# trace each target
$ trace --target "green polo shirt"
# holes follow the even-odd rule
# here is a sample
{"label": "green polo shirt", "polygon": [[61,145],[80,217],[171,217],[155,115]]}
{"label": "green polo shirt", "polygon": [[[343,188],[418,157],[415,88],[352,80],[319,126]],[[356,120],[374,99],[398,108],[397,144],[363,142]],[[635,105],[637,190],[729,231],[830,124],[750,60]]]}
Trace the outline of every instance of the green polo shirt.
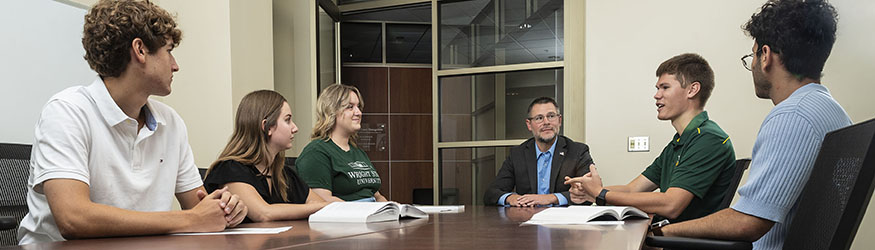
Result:
{"label": "green polo shirt", "polygon": [[735,156],[733,147],[728,135],[713,121],[709,120],[707,112],[703,111],[692,119],[685,129],[682,135],[676,134],[669,144],[665,146],[661,155],[641,174],[659,186],[661,192],[665,192],[672,187],[682,188],[692,193],[694,197],[686,208],[672,223],[699,218],[716,212],[725,195],[731,180],[734,174]]}
{"label": "green polo shirt", "polygon": [[322,188],[332,191],[333,195],[346,201],[352,201],[372,197],[380,189],[381,180],[373,165],[364,151],[357,147],[351,146],[349,151],[344,151],[331,140],[316,139],[311,141],[302,151],[296,162],[296,168],[299,176],[312,188]]}

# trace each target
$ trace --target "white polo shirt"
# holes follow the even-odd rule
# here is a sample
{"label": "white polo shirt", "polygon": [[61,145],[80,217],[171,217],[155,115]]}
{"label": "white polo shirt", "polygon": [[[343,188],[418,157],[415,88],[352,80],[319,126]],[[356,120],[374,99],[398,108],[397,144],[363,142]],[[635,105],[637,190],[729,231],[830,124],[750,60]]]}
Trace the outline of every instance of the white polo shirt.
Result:
{"label": "white polo shirt", "polygon": [[124,114],[111,97],[103,81],[99,78],[90,85],[68,88],[53,96],[44,107],[35,129],[35,140],[32,151],[27,199],[29,212],[21,221],[18,231],[19,244],[65,240],[59,232],[42,189],[42,183],[51,179],[73,179],[89,184],[90,198],[93,202],[136,211],[171,211],[175,193],[181,193],[203,186],[189,144],[185,125],[179,115],[167,105],[150,99],[144,109],[148,123],[137,133],[137,120]]}

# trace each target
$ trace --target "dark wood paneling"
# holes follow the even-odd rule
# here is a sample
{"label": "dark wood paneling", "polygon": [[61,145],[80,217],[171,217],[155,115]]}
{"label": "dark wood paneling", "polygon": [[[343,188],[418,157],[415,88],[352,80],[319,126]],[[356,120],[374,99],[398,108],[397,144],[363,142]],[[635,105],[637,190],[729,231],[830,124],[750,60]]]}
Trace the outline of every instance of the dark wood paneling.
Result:
{"label": "dark wood paneling", "polygon": [[390,111],[394,113],[423,113],[432,114],[432,93],[431,68],[390,68],[389,72],[390,100]]}
{"label": "dark wood paneling", "polygon": [[356,86],[361,93],[364,101],[363,113],[388,113],[388,68],[380,67],[343,67],[342,72],[342,80],[344,84]]}
{"label": "dark wood paneling", "polygon": [[390,133],[390,147],[392,160],[432,160],[432,138],[431,134],[432,128],[432,117],[429,115],[393,115],[389,118],[392,130]]}
{"label": "dark wood paneling", "polygon": [[389,162],[372,162],[381,180],[381,187],[379,191],[382,195],[384,195],[387,199],[391,200],[390,196],[391,194],[392,185],[391,176],[389,168]]}
{"label": "dark wood paneling", "polygon": [[358,132],[359,138],[357,142],[358,146],[367,153],[368,157],[373,161],[385,161],[389,160],[389,130],[391,126],[388,122],[389,117],[386,115],[374,115],[364,114],[362,118],[362,129]]}
{"label": "dark wood paneling", "polygon": [[413,189],[418,188],[433,188],[433,163],[429,162],[417,162],[413,163],[409,162],[392,162],[391,166],[392,176],[391,180],[392,184],[392,200],[404,204],[412,204]]}

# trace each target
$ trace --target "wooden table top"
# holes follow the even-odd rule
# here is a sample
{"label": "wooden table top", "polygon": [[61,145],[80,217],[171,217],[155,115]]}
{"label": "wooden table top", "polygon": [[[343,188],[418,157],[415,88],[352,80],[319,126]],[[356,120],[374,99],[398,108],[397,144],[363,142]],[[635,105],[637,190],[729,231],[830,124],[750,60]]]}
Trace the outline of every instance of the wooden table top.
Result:
{"label": "wooden table top", "polygon": [[91,239],[37,244],[11,247],[21,249],[321,249],[572,249],[641,249],[650,220],[628,220],[622,225],[599,226],[589,225],[521,226],[520,224],[545,208],[510,208],[485,206],[466,206],[464,213],[448,214],[433,214],[427,219],[408,219],[392,222],[368,223],[309,223],[303,220],[244,224],[240,227],[270,227],[293,226],[291,230],[279,234],[257,235],[172,236],[168,235]]}

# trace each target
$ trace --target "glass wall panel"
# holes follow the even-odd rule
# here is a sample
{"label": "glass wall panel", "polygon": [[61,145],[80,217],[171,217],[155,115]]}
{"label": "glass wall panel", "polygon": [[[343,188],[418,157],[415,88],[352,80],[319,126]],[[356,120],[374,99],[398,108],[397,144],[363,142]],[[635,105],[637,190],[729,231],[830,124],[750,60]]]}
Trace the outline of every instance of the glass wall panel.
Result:
{"label": "glass wall panel", "polygon": [[563,61],[563,0],[544,0],[540,1],[522,0],[472,0],[470,1],[461,1],[439,2],[440,14],[439,20],[440,34],[439,41],[440,69],[465,68],[538,62]]}
{"label": "glass wall panel", "polygon": [[439,142],[499,140],[512,139],[525,139],[532,136],[525,124],[528,106],[535,98],[545,96],[554,97],[561,106],[561,101],[563,68],[499,73],[443,77],[439,79],[439,110],[440,114],[439,129]]}
{"label": "glass wall panel", "polygon": [[459,148],[439,149],[440,160],[439,164],[440,174],[440,185],[442,188],[440,194],[440,204],[450,205],[454,204],[473,205],[482,205],[485,192],[494,179],[497,173],[508,154],[511,147],[485,147],[481,148]]}
{"label": "glass wall panel", "polygon": [[378,23],[351,23],[343,22],[341,25],[341,62],[359,62],[382,63],[382,51],[383,47],[382,40],[382,24]]}
{"label": "glass wall panel", "polygon": [[400,24],[386,23],[386,30],[387,35],[386,40],[386,61],[389,63],[414,63],[431,64],[432,59],[431,42],[431,24]]}
{"label": "glass wall panel", "polygon": [[378,21],[401,22],[431,23],[431,6],[430,2],[425,4],[416,4],[399,8],[391,8],[382,10],[359,12],[342,16],[344,21],[359,21],[363,20]]}
{"label": "glass wall panel", "polygon": [[319,36],[318,54],[319,68],[319,82],[320,90],[336,82],[335,47],[336,49],[335,36],[335,23],[331,16],[323,10],[321,6],[319,6],[318,26]]}

